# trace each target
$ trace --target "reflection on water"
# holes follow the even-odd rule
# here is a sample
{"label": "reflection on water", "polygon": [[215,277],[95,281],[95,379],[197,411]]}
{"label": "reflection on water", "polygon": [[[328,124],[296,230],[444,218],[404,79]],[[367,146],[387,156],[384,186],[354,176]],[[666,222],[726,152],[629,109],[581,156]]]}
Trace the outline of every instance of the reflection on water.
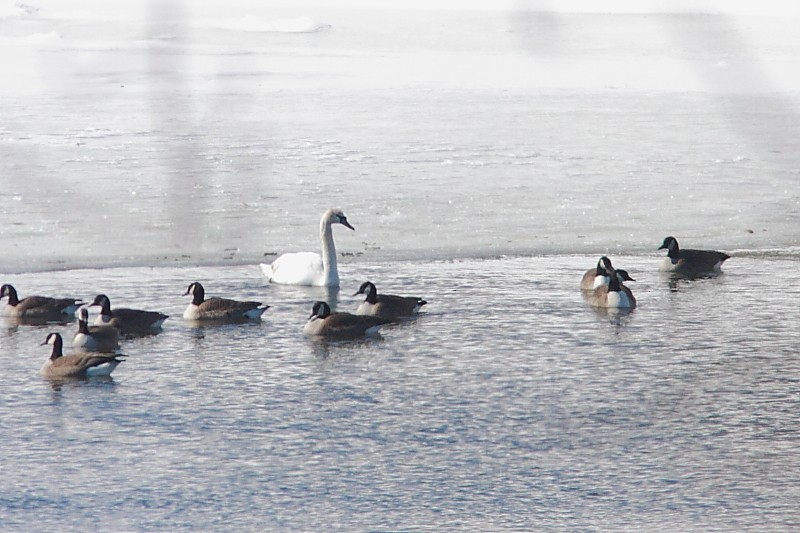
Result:
{"label": "reflection on water", "polygon": [[635,308],[605,308],[590,306],[598,318],[606,320],[610,323],[617,326],[622,326],[628,321],[629,315],[635,312]]}
{"label": "reflection on water", "polygon": [[667,272],[660,272],[663,281],[664,280],[672,293],[692,288],[695,282],[704,283],[713,283],[725,275],[724,272],[716,273],[708,273],[701,275],[690,275]]}
{"label": "reflection on water", "polygon": [[20,325],[27,326],[45,326],[49,325],[56,326],[65,326],[76,321],[75,316],[64,316],[59,319],[36,317],[27,317],[5,316],[1,317],[5,326],[9,329],[17,330]]}
{"label": "reflection on water", "polygon": [[51,386],[54,393],[59,393],[52,396],[53,400],[58,401],[64,397],[60,394],[65,386],[83,386],[87,385],[94,386],[113,386],[115,383],[112,376],[100,375],[101,376],[79,377],[43,377]]}
{"label": "reflection on water", "polygon": [[337,356],[345,352],[350,354],[357,353],[358,350],[366,350],[385,339],[378,333],[377,333],[367,337],[347,339],[333,339],[324,337],[314,336],[309,337],[309,342],[312,348],[314,356],[320,359],[329,359]]}

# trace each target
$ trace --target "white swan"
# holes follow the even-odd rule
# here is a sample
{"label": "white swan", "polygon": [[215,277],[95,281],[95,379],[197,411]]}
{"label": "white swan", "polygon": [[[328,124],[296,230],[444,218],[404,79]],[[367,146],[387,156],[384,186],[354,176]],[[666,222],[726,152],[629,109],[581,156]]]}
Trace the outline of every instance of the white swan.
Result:
{"label": "white swan", "polygon": [[280,256],[271,265],[261,264],[262,270],[270,282],[281,284],[315,286],[339,287],[339,279],[336,254],[332,231],[332,224],[339,223],[352,230],[356,229],[349,224],[343,212],[339,209],[328,209],[323,215],[320,221],[320,234],[322,242],[322,255],[312,252],[287,253]]}

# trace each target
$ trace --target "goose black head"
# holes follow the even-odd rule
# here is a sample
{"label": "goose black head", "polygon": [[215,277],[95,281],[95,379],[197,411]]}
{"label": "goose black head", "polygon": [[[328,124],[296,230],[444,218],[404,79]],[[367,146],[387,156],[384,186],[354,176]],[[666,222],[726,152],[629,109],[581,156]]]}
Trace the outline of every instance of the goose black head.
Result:
{"label": "goose black head", "polygon": [[599,276],[607,276],[609,271],[613,268],[610,259],[606,256],[602,256],[598,261],[597,265],[596,274]]}
{"label": "goose black head", "polygon": [[366,297],[366,301],[370,303],[375,303],[377,300],[377,290],[375,285],[372,282],[369,281],[362,283],[359,289],[354,295],[364,294]]}
{"label": "goose black head", "polygon": [[630,276],[626,270],[620,269],[616,269],[616,272],[617,278],[620,282],[629,281],[636,281],[635,279]]}
{"label": "goose black head", "polygon": [[325,318],[330,315],[331,311],[330,307],[326,302],[322,301],[318,301],[314,303],[312,308],[312,312],[308,319],[311,319],[315,317],[320,318]]}
{"label": "goose black head", "polygon": [[63,340],[60,334],[56,332],[52,332],[48,334],[48,335],[42,345],[52,345],[53,347],[50,359],[54,360],[62,356]]}

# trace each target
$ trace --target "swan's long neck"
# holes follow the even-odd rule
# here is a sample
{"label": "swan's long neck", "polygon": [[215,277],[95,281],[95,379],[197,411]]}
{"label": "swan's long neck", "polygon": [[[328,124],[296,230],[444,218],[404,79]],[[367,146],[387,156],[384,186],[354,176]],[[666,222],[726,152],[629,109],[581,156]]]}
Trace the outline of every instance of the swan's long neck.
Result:
{"label": "swan's long neck", "polygon": [[326,215],[320,222],[320,232],[322,243],[322,257],[326,286],[339,286],[338,268],[336,255],[336,251],[333,238],[333,233],[331,225]]}

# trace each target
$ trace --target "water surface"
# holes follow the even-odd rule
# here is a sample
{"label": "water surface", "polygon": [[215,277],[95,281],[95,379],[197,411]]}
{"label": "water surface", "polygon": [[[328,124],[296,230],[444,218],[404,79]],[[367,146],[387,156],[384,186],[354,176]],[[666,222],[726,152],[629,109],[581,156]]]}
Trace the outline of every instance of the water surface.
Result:
{"label": "water surface", "polygon": [[[50,329],[69,335],[76,326],[7,328],[0,339],[5,391],[2,410],[3,476],[0,486],[5,530],[61,529],[238,530],[355,530],[665,529],[672,530],[787,530],[797,526],[797,483],[798,318],[793,289],[778,290],[776,278],[796,286],[796,258],[736,257],[721,278],[672,284],[654,271],[657,256],[614,257],[634,275],[639,309],[617,317],[588,308],[577,289],[581,273],[596,259],[587,255],[414,263],[348,262],[342,266],[344,285],[338,296],[339,309],[354,309],[358,300],[349,296],[363,279],[372,279],[387,291],[424,296],[430,303],[418,319],[384,329],[381,338],[351,342],[314,342],[300,333],[311,303],[326,290],[268,286],[256,267],[123,269],[52,272],[41,291],[77,287],[88,296],[113,284],[118,306],[132,302],[173,315],[160,335],[125,343],[127,358],[110,380],[52,385],[35,374],[49,352],[40,344]],[[186,302],[180,295],[194,278],[205,282],[208,293],[262,299],[271,305],[262,323],[195,329],[177,318]],[[42,281],[38,273],[6,277],[21,287]]]}
{"label": "water surface", "polygon": [[[462,12],[337,10],[213,2],[108,4],[88,0],[69,6],[43,0],[40,5],[0,8],[0,166],[0,273],[21,293],[91,298],[105,292],[114,304],[170,313],[162,334],[124,343],[126,359],[110,379],[51,384],[37,374],[49,351],[40,344],[51,330],[71,338],[76,324],[0,327],[0,530],[253,531],[500,531],[787,531],[799,529],[798,386],[799,105],[797,21],[789,17],[739,17],[691,13],[622,15],[523,11]],[[315,342],[301,333],[314,300],[326,299],[343,311],[356,309],[352,293],[368,278],[384,292],[424,296],[430,303],[418,319],[385,328],[380,338],[354,342]],[[357,231],[334,229],[343,283],[341,291],[271,286],[257,266],[285,251],[318,250],[318,219],[331,206],[342,207]],[[631,314],[611,315],[589,308],[578,290],[581,275],[605,253],[634,276],[639,307]],[[181,321],[187,285],[201,280],[208,295],[261,300],[271,306],[260,323],[198,328]],[[656,273],[662,255],[654,249],[671,233],[685,246],[718,249],[734,254],[720,278],[672,283]]]}

